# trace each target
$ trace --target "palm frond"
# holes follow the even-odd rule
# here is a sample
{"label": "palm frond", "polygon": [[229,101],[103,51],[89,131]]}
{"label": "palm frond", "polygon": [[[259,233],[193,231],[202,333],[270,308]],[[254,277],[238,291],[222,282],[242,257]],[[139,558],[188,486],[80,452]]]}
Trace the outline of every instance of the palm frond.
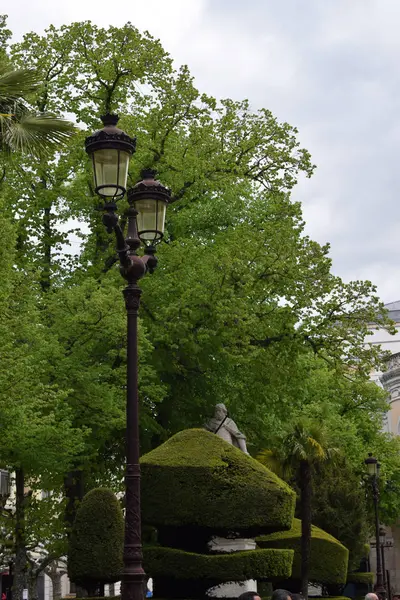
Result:
{"label": "palm frond", "polygon": [[74,132],[74,125],[66,120],[50,114],[35,114],[27,102],[27,97],[36,90],[39,83],[38,73],[34,70],[28,69],[11,70],[9,64],[2,62],[0,66],[0,150],[9,154],[13,152],[24,153],[29,153],[36,156],[46,156],[68,140]]}
{"label": "palm frond", "polygon": [[38,85],[38,75],[36,71],[28,69],[9,70],[9,67],[0,66],[0,103],[11,103],[14,101],[26,96],[35,91]]}
{"label": "palm frond", "polygon": [[340,451],[332,445],[329,433],[322,423],[308,418],[301,418],[296,423],[292,423],[289,430],[283,438],[281,442],[283,450],[284,459],[289,462],[294,466],[300,461],[317,462],[328,460],[334,457]]}
{"label": "palm frond", "polygon": [[0,116],[0,141],[2,149],[6,151],[26,153],[30,153],[39,156],[45,155],[55,150],[69,139],[74,132],[74,127],[72,123],[64,119],[48,114],[37,115],[30,113],[25,113],[20,118]]}
{"label": "palm frond", "polygon": [[308,436],[307,439],[307,444],[310,450],[309,454],[320,460],[325,460],[326,456],[326,452],[325,448],[321,445],[321,443],[312,436]]}
{"label": "palm frond", "polygon": [[268,449],[264,449],[255,457],[259,462],[279,476],[282,476],[282,463],[274,452]]}

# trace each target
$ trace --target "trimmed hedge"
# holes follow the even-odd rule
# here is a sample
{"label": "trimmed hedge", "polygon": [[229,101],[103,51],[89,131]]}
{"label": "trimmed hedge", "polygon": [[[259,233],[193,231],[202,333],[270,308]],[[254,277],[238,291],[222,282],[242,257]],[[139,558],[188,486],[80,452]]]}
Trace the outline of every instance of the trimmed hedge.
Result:
{"label": "trimmed hedge", "polygon": [[[312,525],[310,557],[310,581],[326,585],[333,584],[344,584],[347,578],[348,556],[348,550],[337,540],[332,536],[317,527]],[[294,557],[291,579],[301,580],[301,521],[294,518],[292,528],[288,531],[275,533],[257,538],[257,544],[263,548],[290,548],[294,550]]]}
{"label": "trimmed hedge", "polygon": [[290,528],[294,514],[295,494],[290,487],[260,463],[215,435],[202,429],[189,429],[179,433],[141,459],[142,485],[142,522],[158,527],[181,527],[188,526],[206,528],[214,534],[222,534],[232,530],[244,536],[256,535]]}
{"label": "trimmed hedge", "polygon": [[[156,547],[144,547],[144,564],[146,572],[151,573],[152,577],[169,577],[177,579],[198,579],[215,581],[219,583],[230,581],[240,581],[250,579],[269,579],[290,577],[292,568],[293,550],[282,550],[268,549],[209,555],[198,554],[176,549],[156,546]],[[206,587],[211,587],[209,582]]]}
{"label": "trimmed hedge", "polygon": [[355,583],[359,584],[372,585],[374,582],[374,577],[375,577],[373,572],[352,572],[347,574],[347,583]]}
{"label": "trimmed hedge", "polygon": [[343,596],[309,596],[310,599],[315,600],[352,600],[351,598]]}
{"label": "trimmed hedge", "polygon": [[71,581],[94,593],[100,584],[111,583],[120,580],[123,567],[123,555],[124,521],[119,502],[113,492],[106,488],[96,488],[87,493],[78,508],[69,541],[68,562],[68,575]]}

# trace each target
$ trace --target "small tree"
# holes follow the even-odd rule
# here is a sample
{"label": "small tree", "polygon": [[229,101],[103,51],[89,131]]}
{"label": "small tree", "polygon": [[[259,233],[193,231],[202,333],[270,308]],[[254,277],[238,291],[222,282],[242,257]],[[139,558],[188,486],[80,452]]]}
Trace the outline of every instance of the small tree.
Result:
{"label": "small tree", "polygon": [[365,546],[370,538],[371,528],[370,516],[368,514],[365,489],[360,483],[360,476],[351,466],[345,456],[337,456],[333,465],[328,461],[317,464],[313,476],[312,520],[314,524],[337,538],[349,551],[349,571],[358,570],[360,562],[365,555]]}
{"label": "small tree", "polygon": [[328,460],[337,453],[337,449],[331,445],[330,436],[322,421],[305,418],[300,418],[289,425],[288,429],[282,436],[276,450],[272,452],[268,450],[261,453],[257,458],[265,465],[282,474],[286,473],[286,479],[291,478],[298,484],[300,492],[301,544],[301,592],[304,598],[308,600],[308,590],[310,566],[310,557],[313,477],[316,466]]}
{"label": "small tree", "polygon": [[124,525],[122,511],[117,499],[111,490],[104,488],[97,488],[90,491],[83,499],[77,511],[69,542],[68,565],[68,575],[73,582],[87,589],[89,596],[93,596],[98,588],[106,583],[112,583],[120,579],[123,567],[123,545]]}

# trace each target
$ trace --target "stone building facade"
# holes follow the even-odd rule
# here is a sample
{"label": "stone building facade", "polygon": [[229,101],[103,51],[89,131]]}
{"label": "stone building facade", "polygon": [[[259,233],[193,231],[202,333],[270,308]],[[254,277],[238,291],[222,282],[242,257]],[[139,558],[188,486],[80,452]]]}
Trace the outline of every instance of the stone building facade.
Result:
{"label": "stone building facade", "polygon": [[[400,436],[400,300],[386,305],[391,319],[396,323],[397,333],[393,336],[383,329],[370,326],[372,334],[366,341],[370,344],[379,344],[385,350],[391,353],[387,363],[387,369],[384,373],[380,372],[373,372],[370,377],[381,387],[388,391],[390,408],[383,428],[388,432]],[[385,526],[386,534],[384,541],[385,551],[384,549],[385,568],[388,573],[388,581],[393,592],[400,592],[400,516],[399,525],[390,528]],[[376,554],[373,540],[371,547],[371,568],[375,573],[376,565]]]}

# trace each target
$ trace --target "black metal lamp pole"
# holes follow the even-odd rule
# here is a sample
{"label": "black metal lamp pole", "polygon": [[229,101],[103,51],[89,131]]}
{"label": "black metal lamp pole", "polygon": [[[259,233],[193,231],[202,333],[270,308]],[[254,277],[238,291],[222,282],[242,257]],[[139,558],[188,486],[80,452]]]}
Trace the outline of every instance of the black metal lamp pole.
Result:
{"label": "black metal lamp pole", "polygon": [[364,461],[367,466],[369,474],[371,478],[373,502],[374,502],[375,522],[376,552],[376,583],[374,588],[381,600],[385,600],[387,595],[382,567],[381,555],[380,534],[379,511],[379,490],[378,483],[380,466],[376,458],[375,459],[370,452],[368,458]]}
{"label": "black metal lamp pole", "polygon": [[387,576],[385,561],[385,550],[386,532],[385,528],[381,527],[380,526],[379,532],[380,540],[381,554],[381,558],[383,577],[383,581],[388,594],[390,597],[390,592],[388,583]]}
{"label": "black metal lamp pole", "polygon": [[[126,427],[125,524],[122,584],[121,596],[123,600],[143,600],[145,593],[145,575],[142,564],[140,474],[140,468],[138,374],[138,354],[137,323],[141,292],[138,282],[147,272],[153,272],[157,264],[155,256],[155,245],[163,236],[166,207],[170,198],[170,191],[154,179],[155,172],[148,170],[142,172],[143,179],[128,192],[129,207],[125,212],[127,223],[127,234],[125,238],[116,212],[116,201],[125,195],[129,159],[135,150],[136,140],[117,128],[118,117],[114,115],[107,115],[101,118],[105,127],[85,140],[86,152],[92,156],[95,179],[95,191],[105,200],[104,207],[103,222],[108,232],[115,233],[117,251],[120,263],[120,271],[127,284],[123,292],[127,314],[127,382]],[[145,246],[145,256],[138,256],[137,251],[141,245],[142,240]]]}

